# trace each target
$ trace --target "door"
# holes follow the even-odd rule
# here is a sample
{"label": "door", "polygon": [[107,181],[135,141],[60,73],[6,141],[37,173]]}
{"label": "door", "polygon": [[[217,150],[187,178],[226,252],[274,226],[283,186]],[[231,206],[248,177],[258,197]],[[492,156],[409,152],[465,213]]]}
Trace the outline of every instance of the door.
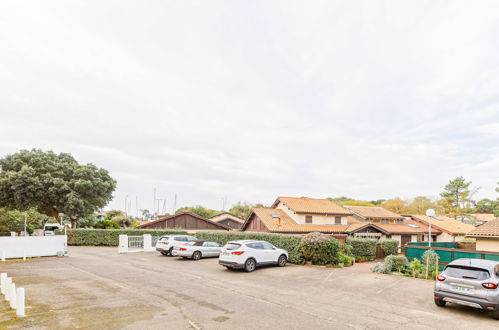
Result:
{"label": "door", "polygon": [[411,235],[402,235],[401,238],[401,244],[399,252],[404,252],[406,247],[411,241]]}
{"label": "door", "polygon": [[265,258],[265,262],[269,263],[273,262],[277,262],[279,256],[277,254],[279,253],[274,247],[272,244],[266,242],[262,242],[262,244],[265,254],[264,252]]}

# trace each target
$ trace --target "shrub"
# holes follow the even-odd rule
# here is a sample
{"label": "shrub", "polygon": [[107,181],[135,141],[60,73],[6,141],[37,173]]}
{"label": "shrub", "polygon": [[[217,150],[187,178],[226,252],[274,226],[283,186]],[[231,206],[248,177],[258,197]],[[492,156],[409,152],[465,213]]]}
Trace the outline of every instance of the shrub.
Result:
{"label": "shrub", "polygon": [[353,256],[353,249],[351,245],[349,244],[344,243],[340,243],[340,251],[344,254],[349,256]]}
{"label": "shrub", "polygon": [[344,267],[349,267],[353,265],[354,261],[354,257],[352,256],[347,255],[342,252],[339,252],[339,258],[338,256],[339,263],[342,263]]}
{"label": "shrub", "polygon": [[427,257],[429,257],[428,268],[429,269],[428,276],[430,278],[435,277],[437,276],[436,271],[436,259],[438,255],[435,251],[430,249],[425,251],[422,256],[422,261],[425,268],[426,270]]}
{"label": "shrub", "polygon": [[376,253],[376,240],[372,239],[367,239],[355,238],[347,237],[347,244],[352,246],[352,252],[353,256],[357,259],[368,260],[374,260]]}
{"label": "shrub", "polygon": [[419,260],[418,259],[414,259],[408,264],[408,268],[407,270],[408,274],[409,274],[414,277],[420,277],[422,273],[423,267],[423,266]]}
{"label": "shrub", "polygon": [[301,241],[301,248],[305,257],[305,259],[312,262],[312,264],[321,265],[327,265],[338,264],[339,248],[339,242],[335,238],[329,237],[327,235],[317,232],[306,234]]}
{"label": "shrub", "polygon": [[399,242],[396,240],[388,239],[384,239],[380,241],[379,240],[378,244],[384,252],[385,256],[392,255],[396,255],[398,254],[398,250]]}
{"label": "shrub", "polygon": [[205,232],[198,232],[195,236],[200,239],[212,241],[224,245],[229,241],[250,239],[267,241],[277,247],[288,251],[288,262],[296,264],[305,264],[305,258],[301,249],[300,244],[302,237],[297,235],[267,233],[249,232],[237,232],[217,231],[219,232],[211,231]]}
{"label": "shrub", "polygon": [[385,258],[384,262],[385,268],[387,272],[391,272],[396,271],[400,273],[403,271],[408,264],[408,259],[404,256],[403,256],[390,255]]}
{"label": "shrub", "polygon": [[377,262],[375,265],[370,268],[373,272],[385,274],[390,273],[386,270],[385,266],[385,263],[383,262]]}
{"label": "shrub", "polygon": [[160,236],[168,234],[188,234],[184,231],[174,230],[142,230],[110,229],[70,229],[68,232],[68,245],[83,246],[118,246],[119,240],[119,235],[123,234],[133,236],[137,236],[145,234],[150,234],[153,236]]}
{"label": "shrub", "polygon": [[118,229],[121,227],[117,223],[112,220],[100,220],[95,223],[94,228],[99,229]]}

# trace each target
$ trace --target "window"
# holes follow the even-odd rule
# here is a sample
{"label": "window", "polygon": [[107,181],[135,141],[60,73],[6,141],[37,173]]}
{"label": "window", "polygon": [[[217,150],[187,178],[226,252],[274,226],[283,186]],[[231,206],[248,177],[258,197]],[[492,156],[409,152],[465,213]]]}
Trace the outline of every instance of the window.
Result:
{"label": "window", "polygon": [[251,243],[246,245],[249,247],[255,249],[264,249],[264,248],[262,244],[263,243],[257,242],[259,243]]}
{"label": "window", "polygon": [[312,216],[306,216],[305,218],[305,222],[308,223],[312,223]]}
{"label": "window", "polygon": [[226,250],[236,250],[240,248],[241,246],[241,244],[235,243],[227,243],[225,246]]}
{"label": "window", "polygon": [[187,238],[185,237],[174,237],[174,240],[177,241],[187,241]]}
{"label": "window", "polygon": [[267,250],[273,250],[274,248],[272,244],[265,242],[260,243],[262,244],[264,249]]}
{"label": "window", "polygon": [[381,223],[386,224],[390,223],[389,222],[389,221],[385,219],[386,220],[381,220]]}
{"label": "window", "polygon": [[448,266],[445,270],[445,274],[451,277],[460,278],[482,280],[488,279],[490,276],[488,270],[473,267],[465,266]]}
{"label": "window", "polygon": [[335,216],[335,224],[341,224],[341,217],[339,216]]}

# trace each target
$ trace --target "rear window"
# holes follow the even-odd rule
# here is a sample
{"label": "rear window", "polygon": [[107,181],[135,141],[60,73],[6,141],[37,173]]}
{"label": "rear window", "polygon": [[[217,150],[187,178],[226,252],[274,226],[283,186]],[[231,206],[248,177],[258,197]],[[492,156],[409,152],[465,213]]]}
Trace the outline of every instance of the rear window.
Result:
{"label": "rear window", "polygon": [[451,277],[458,278],[468,279],[483,280],[488,279],[490,276],[489,272],[486,270],[478,268],[463,266],[448,266],[445,270],[445,274]]}
{"label": "rear window", "polygon": [[174,237],[174,240],[177,241],[187,241],[187,238],[185,237]]}
{"label": "rear window", "polygon": [[225,249],[228,250],[236,250],[241,247],[241,244],[233,243],[229,243],[225,245]]}
{"label": "rear window", "polygon": [[160,240],[161,242],[165,242],[169,240],[169,237],[161,237]]}

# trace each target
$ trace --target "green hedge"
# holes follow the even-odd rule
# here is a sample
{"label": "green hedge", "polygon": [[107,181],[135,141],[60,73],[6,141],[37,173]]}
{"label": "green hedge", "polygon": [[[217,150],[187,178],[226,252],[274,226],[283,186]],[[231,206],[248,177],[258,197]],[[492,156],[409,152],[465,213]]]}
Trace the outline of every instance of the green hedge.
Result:
{"label": "green hedge", "polygon": [[376,253],[376,247],[377,241],[373,239],[355,238],[347,237],[347,244],[352,245],[352,252],[353,256],[357,259],[361,258],[364,260],[374,260]]}
{"label": "green hedge", "polygon": [[398,250],[399,242],[396,240],[388,239],[384,239],[380,241],[379,240],[378,244],[381,248],[386,256],[391,255],[396,255],[398,254]]}
{"label": "green hedge", "polygon": [[263,240],[268,242],[279,248],[284,249],[288,251],[289,259],[288,261],[295,264],[305,264],[305,258],[301,250],[300,245],[302,238],[301,236],[280,234],[249,232],[198,232],[195,236],[200,239],[205,240],[213,241],[218,243],[224,245],[229,241],[238,240]]}
{"label": "green hedge", "polygon": [[150,234],[153,236],[160,236],[168,234],[187,234],[187,231],[173,230],[149,230],[127,229],[70,229],[68,232],[68,245],[83,246],[118,246],[119,242],[119,235],[139,236],[146,234]]}
{"label": "green hedge", "polygon": [[339,261],[339,243],[337,239],[333,238],[321,233],[317,232],[313,232],[304,236],[301,242],[301,250],[302,250],[306,260],[310,261],[314,264],[319,265],[337,265]]}

